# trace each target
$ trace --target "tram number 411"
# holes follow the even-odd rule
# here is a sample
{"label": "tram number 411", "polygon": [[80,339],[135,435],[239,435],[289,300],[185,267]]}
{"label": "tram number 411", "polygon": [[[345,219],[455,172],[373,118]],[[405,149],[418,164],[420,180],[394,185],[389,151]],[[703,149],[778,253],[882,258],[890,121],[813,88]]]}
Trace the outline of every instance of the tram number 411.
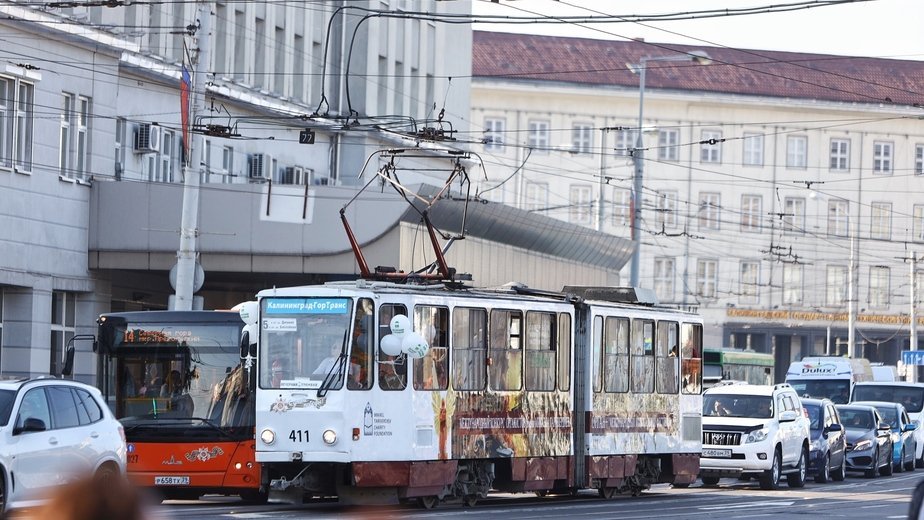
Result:
{"label": "tram number 411", "polygon": [[315,144],[315,132],[309,129],[305,129],[300,131],[299,136],[299,144]]}
{"label": "tram number 411", "polygon": [[289,439],[294,442],[309,442],[309,430],[291,430],[290,432]]}

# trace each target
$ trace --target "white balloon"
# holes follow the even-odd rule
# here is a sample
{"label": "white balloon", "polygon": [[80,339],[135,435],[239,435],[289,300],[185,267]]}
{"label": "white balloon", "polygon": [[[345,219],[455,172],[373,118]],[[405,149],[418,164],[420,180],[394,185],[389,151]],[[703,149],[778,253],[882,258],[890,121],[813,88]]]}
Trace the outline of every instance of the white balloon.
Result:
{"label": "white balloon", "polygon": [[420,334],[413,332],[407,332],[402,341],[401,349],[410,357],[416,359],[423,358],[427,353],[430,347],[425,339]]}
{"label": "white balloon", "polygon": [[381,338],[380,343],[381,352],[389,356],[399,356],[402,352],[402,339],[392,334],[388,334]]}
{"label": "white balloon", "polygon": [[390,329],[392,333],[399,338],[403,338],[405,334],[411,332],[411,326],[410,321],[406,315],[399,315],[394,316],[390,322]]}
{"label": "white balloon", "polygon": [[235,306],[245,324],[256,324],[258,319],[259,307],[257,301],[247,301],[249,302],[244,302]]}

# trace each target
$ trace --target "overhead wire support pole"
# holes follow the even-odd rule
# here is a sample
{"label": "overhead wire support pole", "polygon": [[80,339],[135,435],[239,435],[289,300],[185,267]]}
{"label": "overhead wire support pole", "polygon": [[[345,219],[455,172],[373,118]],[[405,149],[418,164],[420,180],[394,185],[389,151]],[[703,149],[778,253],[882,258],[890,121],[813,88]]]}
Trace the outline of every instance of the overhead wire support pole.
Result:
{"label": "overhead wire support pole", "polygon": [[[917,323],[916,302],[918,290],[921,288],[917,287],[916,272],[917,257],[915,251],[910,251],[910,285],[911,289],[910,306],[910,325],[909,348],[911,352],[916,352],[918,343],[917,336]],[[908,382],[917,383],[917,365],[906,366],[906,375]]]}
{"label": "overhead wire support pole", "polygon": [[[200,147],[193,144],[194,140],[190,137],[183,169],[184,181],[180,236],[180,245],[177,255],[175,297],[171,309],[176,310],[192,310],[198,251],[197,241],[198,235],[198,225],[201,152]],[[198,112],[204,108],[207,79],[206,70],[209,66],[211,39],[211,4],[207,2],[197,2],[198,30],[196,34],[196,52],[191,63],[193,67],[192,82],[192,98],[188,121],[195,122]]]}

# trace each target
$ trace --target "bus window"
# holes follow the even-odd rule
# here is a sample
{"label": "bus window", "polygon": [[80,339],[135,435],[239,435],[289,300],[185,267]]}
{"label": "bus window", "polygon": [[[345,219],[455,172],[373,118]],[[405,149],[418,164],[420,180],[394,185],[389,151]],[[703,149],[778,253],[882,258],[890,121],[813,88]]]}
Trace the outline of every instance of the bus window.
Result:
{"label": "bus window", "polygon": [[[382,390],[402,390],[406,388],[407,376],[407,356],[390,356],[379,350],[378,354],[379,358],[378,369],[379,385]],[[407,315],[406,306],[398,304],[384,304],[379,307],[378,334],[378,340],[391,333],[390,326],[391,319],[397,314]]]}
{"label": "bus window", "polygon": [[416,306],[414,316],[414,329],[426,340],[430,347],[426,355],[422,358],[414,360],[414,388],[418,390],[445,390],[448,386],[448,343],[449,313],[447,308],[430,306]]}
{"label": "bus window", "polygon": [[490,331],[490,342],[489,346],[491,363],[489,377],[491,388],[495,390],[520,390],[522,386],[522,354],[521,341],[523,317],[521,311],[503,310],[493,310],[491,314]]}
{"label": "bus window", "polygon": [[604,334],[605,351],[606,383],[605,388],[607,392],[627,392],[629,388],[629,320],[624,318],[607,317]]}
{"label": "bus window", "polygon": [[602,361],[603,343],[603,318],[595,315],[593,324],[592,351],[591,367],[593,380],[593,392],[601,392],[603,389],[602,379],[603,365]]}
{"label": "bus window", "polygon": [[372,300],[368,298],[361,298],[358,302],[353,328],[354,339],[350,355],[349,376],[347,383],[348,390],[367,390],[373,387],[373,372],[372,368],[374,363],[373,348],[375,331],[374,306]]}
{"label": "bus window", "polygon": [[653,343],[654,329],[654,322],[650,320],[632,319],[631,340],[632,374],[631,381],[632,393],[651,393],[654,388],[654,347]]}
{"label": "bus window", "polygon": [[559,314],[558,339],[558,386],[559,390],[566,391],[570,389],[571,351],[571,315],[564,313]]}
{"label": "bus window", "polygon": [[681,326],[681,339],[682,343],[681,354],[682,365],[681,366],[681,373],[683,385],[681,390],[685,394],[700,394],[702,391],[702,368],[700,355],[702,351],[702,326],[698,324],[683,323]]}
{"label": "bus window", "polygon": [[657,325],[656,351],[657,373],[657,393],[677,394],[678,390],[679,354],[679,328],[676,322],[659,321]]}
{"label": "bus window", "polygon": [[528,312],[526,318],[527,330],[525,354],[526,358],[526,390],[550,391],[555,389],[556,346],[554,341],[557,339],[555,313]]}
{"label": "bus window", "polygon": [[453,309],[452,360],[453,367],[452,380],[452,387],[457,390],[484,390],[486,385],[487,321],[487,313],[484,309],[462,308]]}

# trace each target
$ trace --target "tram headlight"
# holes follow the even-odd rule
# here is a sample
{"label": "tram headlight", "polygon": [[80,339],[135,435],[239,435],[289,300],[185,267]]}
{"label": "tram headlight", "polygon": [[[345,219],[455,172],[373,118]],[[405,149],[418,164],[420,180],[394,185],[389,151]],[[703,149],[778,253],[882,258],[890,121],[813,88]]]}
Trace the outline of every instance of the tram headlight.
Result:
{"label": "tram headlight", "polygon": [[332,445],[336,443],[337,439],[337,435],[334,430],[328,429],[323,432],[322,437],[323,441],[328,445]]}
{"label": "tram headlight", "polygon": [[264,444],[271,445],[275,442],[276,433],[272,430],[267,428],[267,429],[262,430],[260,437]]}

